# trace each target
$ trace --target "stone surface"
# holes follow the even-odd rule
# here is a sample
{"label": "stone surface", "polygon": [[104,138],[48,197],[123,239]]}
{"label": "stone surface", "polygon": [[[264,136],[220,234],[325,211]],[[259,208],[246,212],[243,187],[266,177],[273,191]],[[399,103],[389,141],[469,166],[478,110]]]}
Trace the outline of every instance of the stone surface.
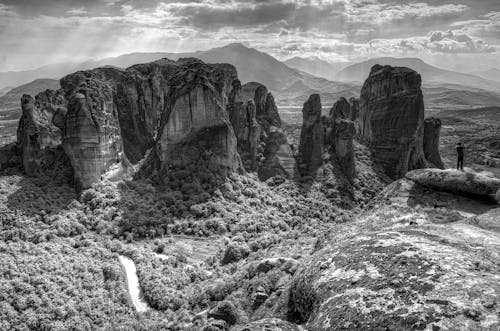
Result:
{"label": "stone surface", "polygon": [[[500,237],[497,233],[488,232],[471,225],[458,223],[448,224],[433,224],[414,215],[400,214],[401,220],[383,228],[375,230],[354,229],[351,235],[339,236],[326,247],[317,252],[297,270],[292,282],[290,303],[298,318],[310,330],[410,330],[414,329],[429,330],[493,330],[499,328],[499,315],[500,283],[497,276],[500,269],[498,244]],[[380,222],[389,222],[383,214],[379,214]],[[371,214],[372,228],[375,220]]]}
{"label": "stone surface", "polygon": [[371,70],[370,74],[363,86],[360,99],[360,112],[358,122],[360,139],[371,146],[374,151],[373,155],[377,162],[382,164],[387,174],[394,179],[403,177],[407,171],[426,167],[427,163],[423,151],[424,109],[423,95],[421,89],[421,78],[418,73],[408,68],[374,65]]}
{"label": "stone surface", "polygon": [[237,326],[230,330],[239,331],[301,331],[306,330],[300,326],[280,319],[274,318],[267,318],[248,323],[242,326]]}
{"label": "stone surface", "polygon": [[319,94],[312,94],[303,106],[303,121],[300,138],[299,151],[299,161],[300,173],[307,175],[313,175],[323,162],[323,157],[322,157],[324,142],[324,132],[323,125],[321,121],[321,102]]}
{"label": "stone surface", "polygon": [[406,174],[406,178],[411,180],[419,184],[434,189],[459,194],[469,194],[489,197],[490,195],[492,198],[500,187],[500,179],[486,174],[476,173],[470,170],[465,171],[461,171],[450,169],[446,170],[434,169],[421,169],[412,171]]}
{"label": "stone surface", "polygon": [[441,125],[441,120],[437,118],[426,118],[424,122],[424,131],[423,146],[425,158],[433,165],[438,168],[444,169],[444,165],[441,159],[439,151],[439,141]]}
{"label": "stone surface", "polygon": [[23,95],[21,101],[21,105],[23,113],[18,127],[17,136],[17,149],[20,154],[21,162],[25,173],[29,175],[35,175],[50,167],[54,167],[54,163],[59,159],[60,153],[56,150],[61,143],[61,131],[52,121],[54,116],[59,109],[66,107],[66,102],[61,92],[47,90],[37,95],[35,101],[30,95]]}

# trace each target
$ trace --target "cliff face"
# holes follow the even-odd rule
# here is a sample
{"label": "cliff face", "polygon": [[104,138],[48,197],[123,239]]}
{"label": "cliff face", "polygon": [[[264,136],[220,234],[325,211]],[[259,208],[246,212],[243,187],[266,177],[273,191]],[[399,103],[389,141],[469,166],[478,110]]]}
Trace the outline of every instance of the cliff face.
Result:
{"label": "cliff face", "polygon": [[105,80],[98,72],[81,72],[64,77],[61,81],[61,85],[69,101],[67,112],[64,118],[62,132],[62,143],[65,151],[71,161],[75,177],[75,183],[77,190],[88,187],[93,183],[99,180],[102,174],[108,170],[110,166],[121,161],[125,158],[116,106],[114,100],[114,85],[112,81]]}
{"label": "cliff face", "polygon": [[360,99],[359,134],[361,140],[367,143],[372,147],[376,160],[383,165],[387,174],[394,179],[401,177],[410,170],[425,167],[426,163],[423,150],[424,110],[423,96],[421,89],[421,78],[419,74],[409,68],[374,65],[368,78],[363,85]]}
{"label": "cliff face", "polygon": [[221,68],[207,66],[199,62],[189,62],[172,80],[165,117],[157,147],[162,165],[162,170],[166,170],[170,167],[178,167],[183,168],[189,165],[198,164],[211,168],[216,167],[230,171],[238,171],[241,167],[241,162],[237,150],[237,141],[226,110],[230,88],[237,78],[235,69],[227,70]]}
{"label": "cliff face", "polygon": [[424,129],[423,146],[425,157],[429,162],[437,168],[444,169],[444,165],[441,159],[439,151],[439,141],[441,125],[441,120],[437,118],[427,118],[424,122]]}

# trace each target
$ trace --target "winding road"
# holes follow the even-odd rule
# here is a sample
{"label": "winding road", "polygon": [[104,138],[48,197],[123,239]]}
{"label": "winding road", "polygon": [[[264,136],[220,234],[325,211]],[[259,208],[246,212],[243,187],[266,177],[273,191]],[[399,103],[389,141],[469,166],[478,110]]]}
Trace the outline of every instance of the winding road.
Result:
{"label": "winding road", "polygon": [[133,304],[138,312],[143,312],[147,311],[151,308],[143,296],[142,291],[139,284],[135,263],[130,258],[120,255],[119,256],[119,261],[125,271],[129,293],[131,297]]}

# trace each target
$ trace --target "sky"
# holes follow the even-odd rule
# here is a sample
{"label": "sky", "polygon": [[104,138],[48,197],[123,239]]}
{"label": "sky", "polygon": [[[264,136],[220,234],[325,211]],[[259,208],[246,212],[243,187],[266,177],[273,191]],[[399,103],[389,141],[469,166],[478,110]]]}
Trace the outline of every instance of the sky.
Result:
{"label": "sky", "polygon": [[359,61],[380,56],[407,57],[418,57],[434,65],[462,71],[483,70],[492,67],[500,68],[500,0],[459,0],[453,1],[431,0],[409,1],[367,0],[166,0],[0,0],[0,71],[31,69],[50,63],[78,62],[136,52],[184,52],[207,49],[236,41],[268,53],[281,60],[296,56],[307,57],[315,56],[331,62]]}

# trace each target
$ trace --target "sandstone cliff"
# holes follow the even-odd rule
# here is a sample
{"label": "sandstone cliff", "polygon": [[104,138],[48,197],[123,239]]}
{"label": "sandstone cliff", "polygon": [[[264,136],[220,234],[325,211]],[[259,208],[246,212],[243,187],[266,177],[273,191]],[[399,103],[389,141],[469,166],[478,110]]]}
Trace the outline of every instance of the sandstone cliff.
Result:
{"label": "sandstone cliff", "polygon": [[376,160],[383,165],[387,174],[394,179],[402,177],[409,170],[425,167],[427,163],[425,159],[423,148],[424,112],[424,106],[421,88],[421,78],[419,74],[409,68],[374,65],[371,70],[370,74],[363,86],[360,99],[359,134],[360,139],[372,147]]}

